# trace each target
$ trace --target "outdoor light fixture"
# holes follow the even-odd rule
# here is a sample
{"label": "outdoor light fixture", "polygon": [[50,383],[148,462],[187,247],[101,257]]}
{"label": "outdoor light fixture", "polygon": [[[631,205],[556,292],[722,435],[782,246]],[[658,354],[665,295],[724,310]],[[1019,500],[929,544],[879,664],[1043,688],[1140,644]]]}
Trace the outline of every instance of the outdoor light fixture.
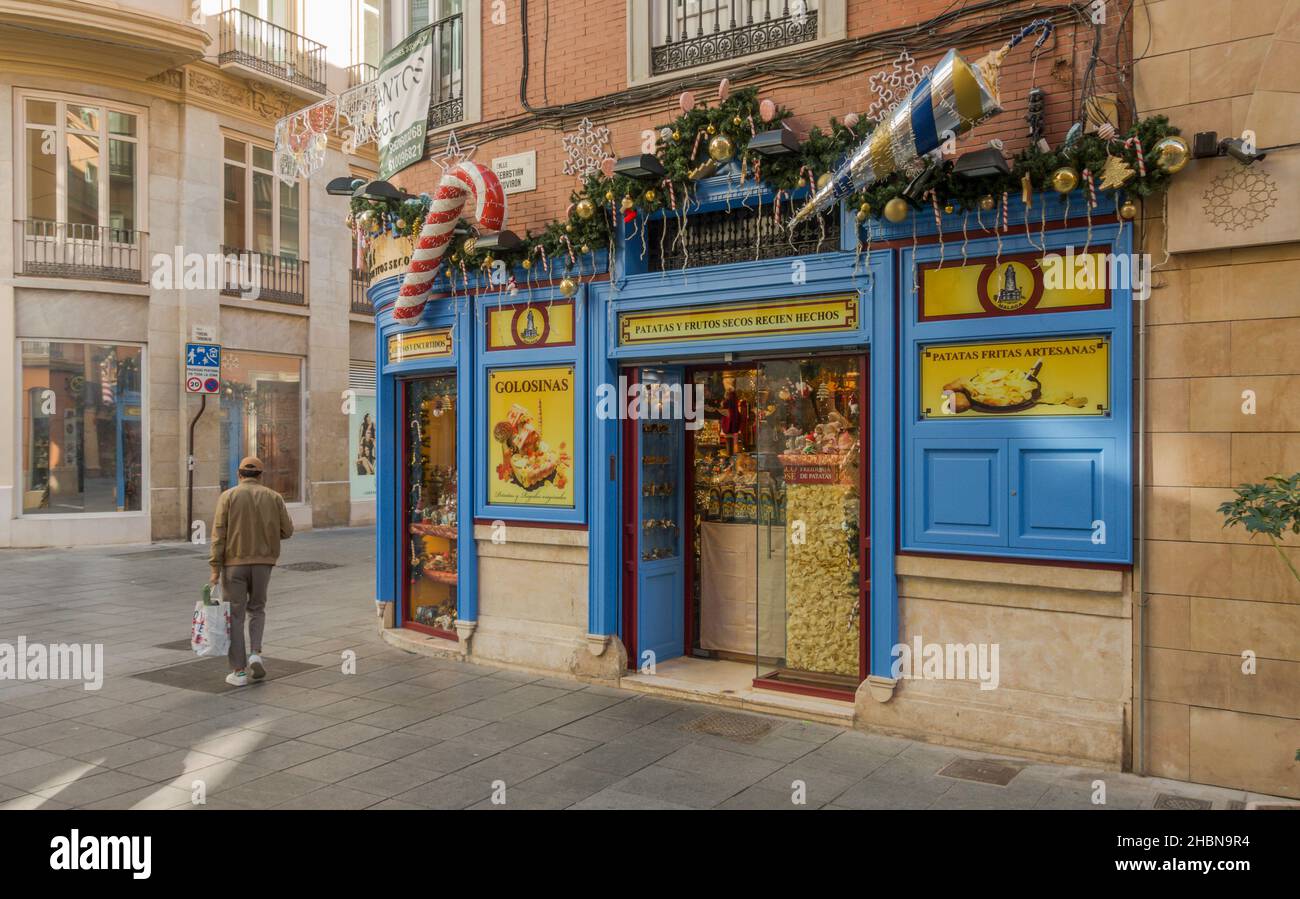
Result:
{"label": "outdoor light fixture", "polygon": [[748,144],[748,149],[767,156],[783,155],[795,152],[799,149],[799,143],[792,131],[784,127],[780,127],[759,133],[751,138]]}
{"label": "outdoor light fixture", "polygon": [[620,158],[615,164],[613,170],[614,174],[637,179],[654,178],[662,178],[666,172],[661,162],[653,155],[647,154]]}
{"label": "outdoor light fixture", "polygon": [[969,152],[960,157],[955,163],[954,173],[972,178],[993,175],[1006,175],[1010,173],[1010,168],[1001,150],[993,147],[989,147]]}
{"label": "outdoor light fixture", "polygon": [[365,184],[364,180],[353,176],[343,176],[333,179],[327,184],[326,189],[327,194],[338,196],[352,196],[358,188]]}
{"label": "outdoor light fixture", "polygon": [[1256,150],[1248,150],[1245,140],[1238,138],[1226,138],[1219,141],[1217,131],[1197,132],[1192,139],[1192,157],[1197,158],[1212,158],[1224,156],[1230,156],[1244,165],[1249,165],[1256,161],[1264,159],[1267,154]]}
{"label": "outdoor light fixture", "polygon": [[511,251],[522,247],[522,241],[513,231],[505,230],[497,232],[491,232],[474,238],[474,251]]}
{"label": "outdoor light fixture", "polygon": [[387,181],[378,180],[367,183],[363,183],[355,189],[352,196],[364,199],[384,201],[388,200],[403,201],[409,199],[413,196],[399,190]]}
{"label": "outdoor light fixture", "polygon": [[926,192],[944,170],[948,163],[931,163],[922,172],[912,179],[902,192],[903,197],[914,202],[919,202],[923,199]]}

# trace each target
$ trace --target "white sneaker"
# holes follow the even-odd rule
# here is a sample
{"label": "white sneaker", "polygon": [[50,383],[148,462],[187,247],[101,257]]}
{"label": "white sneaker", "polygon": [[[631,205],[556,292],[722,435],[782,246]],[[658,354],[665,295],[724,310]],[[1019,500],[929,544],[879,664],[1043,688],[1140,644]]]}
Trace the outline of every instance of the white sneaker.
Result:
{"label": "white sneaker", "polygon": [[238,687],[246,686],[248,683],[248,675],[244,672],[231,672],[225,679],[227,684]]}
{"label": "white sneaker", "polygon": [[263,679],[266,675],[266,671],[261,656],[257,654],[250,654],[248,658],[249,669],[254,680],[258,680]]}

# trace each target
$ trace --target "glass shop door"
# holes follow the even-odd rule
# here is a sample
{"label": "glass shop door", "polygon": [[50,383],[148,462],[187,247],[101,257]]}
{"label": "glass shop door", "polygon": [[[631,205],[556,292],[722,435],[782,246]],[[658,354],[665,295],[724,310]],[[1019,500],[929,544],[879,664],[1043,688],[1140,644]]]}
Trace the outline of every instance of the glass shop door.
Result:
{"label": "glass shop door", "polygon": [[862,440],[865,436],[865,363],[860,356],[759,361],[754,381],[755,435],[755,631],[756,678],[769,684],[803,691],[855,689],[861,678],[861,610],[867,549],[860,532],[863,510]]}

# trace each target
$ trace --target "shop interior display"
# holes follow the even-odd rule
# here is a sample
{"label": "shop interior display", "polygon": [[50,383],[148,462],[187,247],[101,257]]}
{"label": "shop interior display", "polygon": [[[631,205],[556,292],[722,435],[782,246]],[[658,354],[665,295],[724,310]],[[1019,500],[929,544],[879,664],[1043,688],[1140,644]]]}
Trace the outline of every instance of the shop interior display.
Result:
{"label": "shop interior display", "polygon": [[457,533],[456,400],[454,375],[412,381],[407,384],[408,520],[409,551],[407,609],[410,622],[452,633],[457,614]]}
{"label": "shop interior display", "polygon": [[[760,673],[788,676],[802,673],[857,678],[859,667],[859,473],[861,413],[858,359],[840,358],[768,361],[744,368],[696,371],[693,381],[704,386],[705,422],[690,438],[694,441],[693,499],[697,649],[758,657]],[[747,596],[748,609],[737,603],[737,590]],[[708,566],[729,568],[728,575],[721,577]]]}
{"label": "shop interior display", "polygon": [[641,559],[647,561],[677,557],[679,553],[680,527],[678,523],[679,494],[677,488],[677,476],[680,447],[676,435],[666,422],[646,422],[641,425],[642,465],[641,479],[642,499],[640,504],[642,519]]}

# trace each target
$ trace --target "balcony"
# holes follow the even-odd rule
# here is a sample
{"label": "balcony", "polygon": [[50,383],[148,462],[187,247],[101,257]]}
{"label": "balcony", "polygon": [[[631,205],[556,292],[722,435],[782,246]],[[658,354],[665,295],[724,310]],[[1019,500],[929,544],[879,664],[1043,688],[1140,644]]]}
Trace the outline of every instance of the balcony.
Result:
{"label": "balcony", "polygon": [[234,67],[277,79],[281,86],[289,85],[314,96],[323,96],[326,91],[326,47],[284,28],[237,9],[230,9],[221,14],[218,22],[219,44],[218,62],[223,68]]}
{"label": "balcony", "polygon": [[651,46],[651,75],[660,75],[770,51],[816,40],[818,36],[818,0],[806,0],[802,14],[793,13],[789,0],[712,0],[651,0],[653,7],[653,28]]}
{"label": "balcony", "polygon": [[378,67],[364,62],[354,64],[348,67],[347,71],[348,79],[348,88],[351,89],[374,80],[378,75]]}
{"label": "balcony", "polygon": [[352,313],[370,316],[374,315],[374,307],[367,295],[367,289],[369,285],[369,273],[362,270],[353,269],[351,273],[351,303],[350,308]]}
{"label": "balcony", "polygon": [[222,253],[227,262],[222,267],[221,295],[303,306],[307,305],[308,263],[302,260],[222,245]]}
{"label": "balcony", "polygon": [[126,283],[143,283],[143,266],[147,253],[147,233],[128,229],[41,220],[18,220],[14,231],[17,244],[15,255],[15,275],[116,281]]}
{"label": "balcony", "polygon": [[463,98],[464,89],[463,50],[464,32],[462,15],[458,14],[443,18],[432,25],[431,41],[433,46],[434,76],[432,87],[428,129],[435,129],[460,122],[464,117]]}

